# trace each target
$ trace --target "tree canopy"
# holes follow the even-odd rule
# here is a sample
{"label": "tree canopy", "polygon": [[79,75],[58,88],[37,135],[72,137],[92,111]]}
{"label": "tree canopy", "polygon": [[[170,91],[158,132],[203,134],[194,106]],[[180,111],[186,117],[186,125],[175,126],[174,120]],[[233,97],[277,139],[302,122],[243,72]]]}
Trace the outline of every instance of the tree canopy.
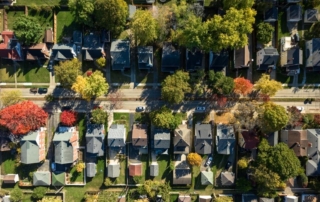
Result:
{"label": "tree canopy", "polygon": [[261,127],[262,131],[267,132],[272,132],[280,130],[288,124],[289,118],[288,114],[285,108],[279,105],[275,104],[271,102],[267,102],[261,105],[262,111],[261,115],[259,113],[259,118],[261,123]]}
{"label": "tree canopy", "polygon": [[212,70],[210,70],[208,76],[208,87],[214,91],[212,92],[223,95],[227,95],[233,92],[235,84],[233,79],[230,77],[225,76],[222,72],[215,72]]}
{"label": "tree canopy", "polygon": [[240,128],[253,129],[258,123],[257,117],[257,113],[259,110],[257,103],[253,102],[242,102],[238,104],[236,109],[234,112],[234,116],[236,123],[236,125]]}
{"label": "tree canopy", "polygon": [[128,17],[128,7],[127,3],[123,0],[96,0],[94,4],[95,9],[94,14],[95,19],[99,19],[95,21],[99,27],[109,30],[112,34],[115,39],[123,30],[126,24],[126,21]]}
{"label": "tree canopy", "polygon": [[157,37],[157,26],[156,21],[153,17],[151,12],[148,10],[137,10],[132,19],[129,25],[130,25],[130,29],[133,35],[136,45],[137,45],[141,46],[146,45],[154,41]]}
{"label": "tree canopy", "polygon": [[13,24],[13,28],[15,35],[19,41],[20,42],[24,44],[29,45],[37,43],[41,38],[43,34],[43,30],[37,19],[33,17],[29,16],[26,16],[22,15],[24,16],[19,16],[15,18],[15,20]]}
{"label": "tree canopy", "polygon": [[237,77],[239,78],[235,78],[234,81],[235,86],[234,87],[234,92],[238,94],[245,95],[246,95],[252,92],[253,86],[253,84],[249,81],[251,80],[248,80],[243,77]]}
{"label": "tree canopy", "polygon": [[189,153],[187,157],[188,163],[193,166],[200,166],[202,162],[202,159],[200,155],[196,153]]}
{"label": "tree canopy", "polygon": [[32,198],[38,200],[38,199],[42,199],[45,195],[47,191],[47,188],[45,187],[37,187],[33,190],[32,197]]}
{"label": "tree canopy", "polygon": [[170,186],[168,182],[156,181],[150,180],[146,180],[143,184],[142,186],[138,187],[138,191],[140,195],[142,195],[147,194],[148,196],[149,197],[155,201],[155,199],[157,195],[161,195],[164,201],[171,201],[169,200],[170,194],[169,196]]}
{"label": "tree canopy", "polygon": [[254,87],[255,89],[260,91],[261,93],[272,97],[273,96],[275,95],[278,90],[282,89],[282,84],[280,82],[273,80],[270,79],[270,75],[266,74],[262,74],[261,78],[257,81],[255,86]]}
{"label": "tree canopy", "polygon": [[5,108],[0,111],[0,125],[1,125],[7,128],[12,134],[19,135],[24,135],[30,131],[39,129],[41,127],[46,125],[47,117],[48,119],[48,114],[41,108],[37,105],[30,101],[26,101],[11,105]]}
{"label": "tree canopy", "polygon": [[78,75],[82,75],[81,63],[79,60],[75,58],[76,59],[64,61],[59,63],[59,65],[55,66],[54,65],[55,74],[58,79],[59,80],[61,85],[66,88],[70,88],[74,82],[75,82]]}
{"label": "tree canopy", "polygon": [[257,25],[257,37],[258,41],[264,44],[265,44],[269,43],[272,39],[272,34],[274,30],[274,28],[270,23],[262,22]]}
{"label": "tree canopy", "polygon": [[96,62],[100,68],[104,68],[106,64],[106,58],[104,57],[100,57],[100,58],[96,60]]}
{"label": "tree canopy", "polygon": [[24,98],[22,98],[22,94],[20,90],[13,90],[9,91],[2,91],[0,95],[0,100],[2,103],[2,107],[6,107],[11,105],[16,104],[24,100]]}
{"label": "tree canopy", "polygon": [[68,5],[69,8],[71,12],[75,18],[75,21],[80,24],[86,25],[92,27],[94,24],[93,18],[92,14],[94,13],[94,4],[92,0],[69,0]]}
{"label": "tree canopy", "polygon": [[191,90],[189,83],[190,78],[188,73],[178,70],[180,71],[177,71],[173,74],[166,77],[164,81],[162,82],[161,97],[165,100],[173,104],[177,104],[181,103],[184,99],[186,93],[190,92]]}
{"label": "tree canopy", "polygon": [[18,202],[22,200],[24,196],[24,195],[21,189],[16,185],[12,191],[10,193],[10,201],[14,202]]}
{"label": "tree canopy", "polygon": [[107,122],[108,114],[106,112],[105,113],[103,109],[99,108],[92,110],[91,114],[92,116],[90,120],[94,123],[97,124],[104,124]]}
{"label": "tree canopy", "polygon": [[172,30],[172,21],[173,15],[172,8],[168,6],[164,5],[157,5],[157,12],[154,12],[153,15],[155,19],[157,27],[156,26],[157,36],[158,41],[165,41],[169,36]]}
{"label": "tree canopy", "polygon": [[157,127],[167,129],[175,129],[180,124],[182,120],[181,116],[177,115],[174,115],[171,111],[171,110],[166,107],[163,107],[159,109],[151,112],[150,114],[151,122]]}
{"label": "tree canopy", "polygon": [[223,0],[223,7],[226,11],[227,10],[232,7],[236,8],[237,9],[241,9],[250,8],[254,5],[255,1],[253,0]]}
{"label": "tree canopy", "polygon": [[68,126],[72,126],[76,123],[77,117],[77,113],[75,111],[71,111],[68,110],[64,111],[60,114],[60,121],[62,125]]}
{"label": "tree canopy", "polygon": [[215,197],[214,202],[233,202],[233,198],[229,196],[220,196],[216,198]]}

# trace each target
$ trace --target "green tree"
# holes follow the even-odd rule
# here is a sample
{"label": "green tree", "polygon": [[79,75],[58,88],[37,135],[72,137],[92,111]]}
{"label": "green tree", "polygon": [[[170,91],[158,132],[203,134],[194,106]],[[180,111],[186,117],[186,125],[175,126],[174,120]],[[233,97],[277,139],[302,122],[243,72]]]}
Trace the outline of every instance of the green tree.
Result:
{"label": "green tree", "polygon": [[240,158],[242,159],[239,159],[237,163],[239,168],[242,169],[246,169],[248,166],[248,159],[244,157]]}
{"label": "green tree", "polygon": [[45,187],[37,187],[33,190],[32,197],[32,198],[37,200],[42,199],[45,195],[47,191],[47,188]]}
{"label": "green tree", "polygon": [[250,8],[254,5],[255,1],[253,0],[223,0],[223,8],[226,10],[231,9],[229,8],[233,7],[237,9],[241,9]]}
{"label": "green tree", "polygon": [[123,0],[96,0],[94,4],[95,9],[94,14],[95,19],[99,19],[96,22],[99,27],[109,30],[112,34],[115,39],[123,30],[126,24],[126,22],[128,15],[128,7],[127,3]]}
{"label": "green tree", "polygon": [[0,95],[0,101],[2,102],[2,106],[5,107],[16,104],[24,100],[24,98],[22,98],[22,94],[20,90],[12,90],[10,91],[2,91]]}
{"label": "green tree", "polygon": [[94,12],[94,5],[92,0],[69,0],[68,5],[69,8],[71,12],[75,18],[75,20],[77,23],[92,27],[94,25],[93,22],[94,22],[92,16]]}
{"label": "green tree", "polygon": [[18,202],[22,200],[24,195],[23,194],[22,190],[17,186],[19,185],[16,185],[12,191],[10,193],[10,201],[14,202]]}
{"label": "green tree", "polygon": [[163,82],[162,81],[161,97],[165,100],[173,104],[177,104],[181,103],[184,99],[186,93],[190,92],[191,90],[189,83],[190,78],[188,73],[178,70],[180,71],[177,71],[172,75],[167,76]]}
{"label": "green tree", "polygon": [[233,92],[235,85],[234,80],[230,77],[225,76],[222,72],[216,72],[216,73],[212,70],[209,71],[208,87],[213,90],[213,92],[220,94],[227,95]]}
{"label": "green tree", "polygon": [[171,36],[169,36],[172,30],[171,28],[172,26],[172,21],[173,15],[172,8],[168,6],[164,5],[157,5],[157,12],[154,12],[153,15],[155,19],[156,23],[157,27],[156,25],[157,37],[158,41],[162,42],[169,38]]}
{"label": "green tree", "polygon": [[75,82],[78,75],[82,75],[81,65],[82,66],[81,62],[78,59],[74,58],[76,59],[64,61],[59,63],[59,65],[55,66],[54,67],[56,77],[60,82],[61,85],[65,88],[70,88]]}
{"label": "green tree", "polygon": [[220,196],[216,198],[215,197],[214,202],[233,202],[233,198],[228,196]]}
{"label": "green tree", "polygon": [[258,185],[258,194],[259,196],[268,197],[272,196],[275,194],[275,190],[279,188],[281,184],[281,180],[279,175],[276,173],[270,170],[266,167],[264,165],[260,164],[259,166],[254,169],[254,178],[256,182]]}
{"label": "green tree", "polygon": [[257,25],[257,37],[258,41],[259,41],[264,44],[265,44],[269,43],[272,39],[272,33],[274,32],[274,28],[270,23],[262,22]]}
{"label": "green tree", "polygon": [[282,84],[279,82],[270,79],[270,75],[264,74],[262,74],[261,78],[256,82],[254,87],[255,89],[260,91],[261,93],[272,97],[273,96],[275,95],[277,91],[282,89]]}
{"label": "green tree", "polygon": [[180,124],[182,120],[181,116],[177,115],[173,115],[173,114],[170,109],[167,108],[167,107],[163,107],[150,113],[151,122],[157,127],[167,129],[175,129]]}
{"label": "green tree", "polygon": [[91,120],[93,123],[98,124],[105,124],[107,120],[108,116],[109,115],[105,112],[104,111],[103,109],[99,108],[92,110],[91,115],[92,115]]}
{"label": "green tree", "polygon": [[137,10],[130,23],[130,29],[133,35],[136,45],[143,46],[148,44],[154,41],[157,37],[157,26],[156,21],[149,10]]}
{"label": "green tree", "polygon": [[238,178],[236,181],[236,188],[242,192],[247,192],[251,190],[252,188],[251,183],[250,185],[250,181],[245,178],[241,177],[242,178]]}
{"label": "green tree", "polygon": [[287,112],[285,108],[279,105],[277,105],[271,102],[267,102],[261,105],[262,111],[262,112],[259,116],[260,121],[261,125],[261,129],[265,132],[272,132],[280,130],[285,126],[286,126],[289,120],[289,117]]}
{"label": "green tree", "polygon": [[169,183],[160,181],[146,180],[143,185],[138,188],[138,192],[142,195],[147,194],[151,199],[155,200],[155,199],[157,195],[161,195],[165,202],[166,201],[171,201],[169,200],[170,194],[169,196],[170,187]]}
{"label": "green tree", "polygon": [[96,62],[100,68],[104,68],[106,64],[106,58],[104,57],[100,57],[100,58],[96,60]]}
{"label": "green tree", "polygon": [[34,44],[38,42],[42,36],[43,32],[43,29],[42,29],[40,24],[39,24],[37,19],[33,17],[27,16],[17,16],[19,17],[15,18],[13,25],[13,28],[15,35],[19,41],[20,42],[26,45]]}

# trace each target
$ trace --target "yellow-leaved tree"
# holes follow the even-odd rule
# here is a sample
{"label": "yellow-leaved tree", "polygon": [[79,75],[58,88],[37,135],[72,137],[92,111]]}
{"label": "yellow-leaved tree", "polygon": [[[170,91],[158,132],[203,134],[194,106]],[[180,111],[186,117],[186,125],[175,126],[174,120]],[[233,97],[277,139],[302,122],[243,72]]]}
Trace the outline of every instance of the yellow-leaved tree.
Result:
{"label": "yellow-leaved tree", "polygon": [[273,80],[270,79],[270,75],[264,74],[262,74],[261,78],[256,82],[254,87],[256,90],[260,90],[261,93],[265,95],[267,95],[271,97],[275,95],[278,90],[282,89],[282,84],[280,82]]}
{"label": "yellow-leaved tree", "polygon": [[190,165],[200,166],[202,161],[202,158],[199,154],[195,153],[189,153],[187,157],[187,159]]}

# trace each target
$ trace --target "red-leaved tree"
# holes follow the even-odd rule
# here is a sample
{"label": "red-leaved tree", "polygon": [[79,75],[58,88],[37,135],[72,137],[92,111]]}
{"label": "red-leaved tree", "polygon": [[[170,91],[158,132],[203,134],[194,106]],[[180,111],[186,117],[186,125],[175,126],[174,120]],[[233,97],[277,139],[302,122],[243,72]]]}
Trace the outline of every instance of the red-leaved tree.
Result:
{"label": "red-leaved tree", "polygon": [[77,119],[77,113],[74,111],[63,111],[60,116],[60,121],[62,125],[69,126],[73,126],[75,123]]}
{"label": "red-leaved tree", "polygon": [[45,126],[47,121],[48,115],[44,110],[32,102],[30,101],[25,101],[23,102],[8,106],[0,111],[0,125],[4,126],[4,127],[8,128],[11,133],[17,135],[24,135],[30,131],[39,129],[41,126]]}
{"label": "red-leaved tree", "polygon": [[235,78],[234,81],[235,85],[234,90],[235,93],[243,95],[246,95],[252,92],[253,86],[253,84],[248,80],[243,77],[237,77],[239,78]]}

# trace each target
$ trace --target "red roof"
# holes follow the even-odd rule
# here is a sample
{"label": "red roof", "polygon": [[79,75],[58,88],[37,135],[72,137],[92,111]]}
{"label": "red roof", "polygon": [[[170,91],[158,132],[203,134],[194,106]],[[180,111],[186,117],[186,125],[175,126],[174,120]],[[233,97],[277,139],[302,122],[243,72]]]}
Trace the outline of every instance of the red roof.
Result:
{"label": "red roof", "polygon": [[14,34],[14,32],[12,31],[3,31],[1,34],[3,38],[5,44],[7,44],[9,41],[9,39],[13,38]]}
{"label": "red roof", "polygon": [[129,167],[129,175],[132,176],[141,176],[142,174],[142,164],[140,163],[138,164],[130,164]]}
{"label": "red roof", "polygon": [[239,146],[243,147],[245,149],[252,149],[257,148],[259,143],[259,139],[257,135],[252,131],[242,131],[241,133],[243,137],[244,141],[244,144]]}

